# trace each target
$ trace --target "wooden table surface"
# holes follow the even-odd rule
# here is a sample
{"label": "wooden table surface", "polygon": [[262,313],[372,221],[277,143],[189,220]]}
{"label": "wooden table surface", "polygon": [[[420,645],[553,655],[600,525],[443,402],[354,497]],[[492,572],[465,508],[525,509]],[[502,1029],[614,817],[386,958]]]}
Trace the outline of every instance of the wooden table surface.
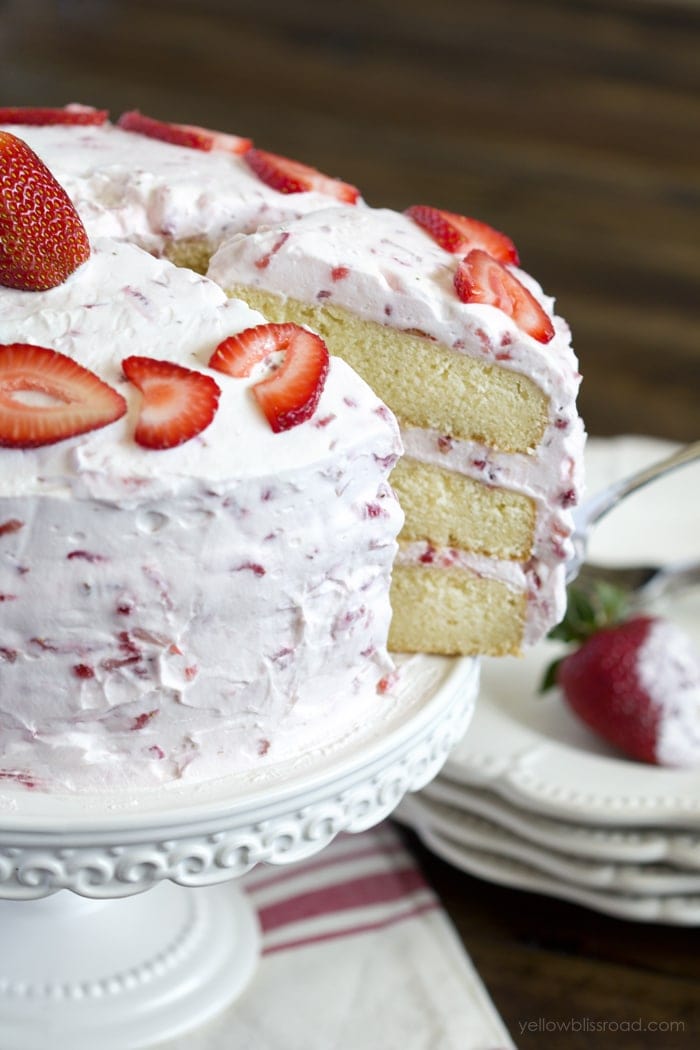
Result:
{"label": "wooden table surface", "polygon": [[[482,218],[512,235],[524,266],[539,278],[571,325],[584,379],[580,403],[590,434],[644,433],[684,441],[698,438],[700,338],[700,4],[670,0],[494,0],[479,4],[463,0],[357,0],[351,4],[314,0],[166,0],[151,2],[132,0],[0,0],[0,96],[5,104],[60,104],[77,100],[109,108],[115,116],[127,108],[252,136],[260,146],[292,156],[360,185],[368,203],[402,208],[412,203],[429,203]],[[700,1045],[700,959],[695,931],[609,919],[570,905],[486,884],[437,861],[411,838],[519,1048],[635,1047],[659,1050]],[[643,1024],[644,1032],[522,1032],[522,1022],[584,1019]],[[650,1031],[657,1021],[682,1023],[683,1033]]]}

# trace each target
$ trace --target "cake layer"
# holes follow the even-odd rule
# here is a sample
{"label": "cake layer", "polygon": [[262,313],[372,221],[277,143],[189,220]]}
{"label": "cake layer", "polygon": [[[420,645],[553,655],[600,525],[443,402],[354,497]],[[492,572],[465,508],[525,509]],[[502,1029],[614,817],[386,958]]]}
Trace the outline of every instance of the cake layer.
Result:
{"label": "cake layer", "polygon": [[497,558],[526,560],[530,555],[534,540],[536,509],[533,500],[517,493],[485,484],[456,472],[422,463],[404,456],[391,473],[391,483],[407,518],[399,539],[410,541],[424,539],[436,547],[456,547]]}
{"label": "cake layer", "polygon": [[[545,398],[545,414],[541,422],[550,422],[553,408],[560,407],[570,416],[574,415],[570,403],[577,391],[580,378],[567,324],[552,312],[553,301],[525,271],[511,268],[552,319],[555,335],[546,345],[523,332],[507,313],[490,304],[461,302],[452,284],[460,257],[446,251],[406,215],[383,209],[342,206],[310,213],[273,229],[260,229],[256,234],[232,236],[214,255],[208,275],[226,289],[246,286],[329,309],[343,308],[359,318],[408,335],[417,335],[495,370],[513,373],[528,385],[535,385],[534,397]],[[408,371],[404,360],[400,371]]]}
{"label": "cake layer", "polygon": [[[22,342],[51,348],[89,368],[125,396],[126,415],[101,429],[37,448],[0,448],[0,761],[0,777],[63,790],[99,790],[113,786],[146,786],[179,777],[199,780],[276,761],[346,734],[378,703],[377,682],[392,667],[385,648],[390,612],[388,589],[402,515],[386,479],[400,451],[397,426],[387,409],[345,363],[334,358],[313,417],[289,430],[274,434],[250,393],[251,382],[210,370],[206,363],[220,340],[263,320],[246,306],[228,299],[215,284],[130,246],[106,240],[94,243],[91,258],[59,287],[39,294],[4,289],[0,301],[0,343]],[[213,377],[221,390],[215,420],[197,437],[169,450],[146,449],[133,440],[142,394],[122,375],[121,360],[132,353],[167,360]]]}
{"label": "cake layer", "polygon": [[[224,285],[229,295],[244,301],[273,320],[293,320],[320,333],[333,353],[343,357],[360,374],[368,378],[374,390],[392,409],[403,425],[434,429],[456,438],[477,441],[507,452],[527,452],[537,446],[545,432],[548,416],[548,399],[527,377],[462,354],[456,354],[448,347],[424,335],[393,328],[387,324],[361,318],[342,306],[303,302],[293,297],[241,284]],[[230,279],[213,270],[214,279],[224,282]]]}
{"label": "cake layer", "polygon": [[471,570],[454,566],[446,567],[405,564],[400,562],[394,566],[391,597],[394,612],[390,632],[390,647],[397,651],[418,652],[428,648],[433,652],[449,655],[458,650],[466,654],[480,655],[487,651],[493,656],[506,655],[518,650],[521,644],[526,619],[526,595],[498,579],[480,576]]}
{"label": "cake layer", "polygon": [[450,569],[466,559],[463,573],[453,572],[445,578],[473,588],[475,572],[488,592],[498,590],[502,629],[486,628],[481,644],[471,625],[478,612],[466,617],[461,642],[458,621],[441,642],[431,629],[420,642],[420,628],[392,628],[391,645],[458,653],[512,653],[542,637],[564,611],[565,563],[570,553],[571,508],[578,500],[584,432],[574,404],[580,378],[566,323],[553,314],[553,303],[530,276],[511,264],[508,269],[532,297],[552,328],[552,337],[545,342],[529,335],[506,310],[481,302],[461,301],[454,284],[461,257],[445,250],[410,217],[386,210],[342,208],[315,213],[254,234],[233,236],[215,253],[208,272],[219,285],[278,320],[294,319],[320,331],[338,354],[348,360],[398,415],[407,455],[393,477],[406,517],[402,540],[415,549],[410,570],[412,586],[394,584],[392,594],[395,623],[428,625],[437,610],[434,548],[448,552],[442,559]]}

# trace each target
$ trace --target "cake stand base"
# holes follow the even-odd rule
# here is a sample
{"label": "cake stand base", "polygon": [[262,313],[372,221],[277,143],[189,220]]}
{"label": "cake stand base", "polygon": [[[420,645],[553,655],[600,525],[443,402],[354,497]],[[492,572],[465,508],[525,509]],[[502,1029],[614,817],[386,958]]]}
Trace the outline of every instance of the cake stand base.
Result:
{"label": "cake stand base", "polygon": [[435,776],[469,724],[478,688],[479,666],[476,660],[418,656],[401,659],[398,684],[378,701],[376,716],[334,746],[251,777],[234,776],[201,785],[172,785],[146,792],[67,797],[2,785],[0,792],[0,1006],[0,1050],[95,1050],[140,1050],[190,1031],[235,1000],[254,972],[259,952],[258,922],[247,900],[231,882],[259,864],[289,864],[317,853],[340,832],[362,832],[390,815],[406,792],[418,790]]}
{"label": "cake stand base", "polygon": [[230,883],[192,890],[165,881],[143,894],[115,900],[90,900],[65,891],[30,902],[0,901],[3,961],[0,965],[0,1047],[16,1050],[45,1050],[50,1046],[82,1050],[137,1050],[192,1030],[220,1011],[243,990],[256,969],[259,952],[258,919],[244,894]]}

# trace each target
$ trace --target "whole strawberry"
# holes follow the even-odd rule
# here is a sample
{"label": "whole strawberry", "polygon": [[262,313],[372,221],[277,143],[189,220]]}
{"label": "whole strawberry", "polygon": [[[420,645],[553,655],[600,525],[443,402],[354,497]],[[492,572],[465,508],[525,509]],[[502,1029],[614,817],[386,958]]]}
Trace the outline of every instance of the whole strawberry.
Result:
{"label": "whole strawberry", "polygon": [[62,284],[76,268],[88,259],[90,252],[88,237],[81,221],[69,197],[45,165],[23,140],[5,131],[0,131],[0,284],[12,288],[31,291],[42,291]]}
{"label": "whole strawberry", "polygon": [[573,613],[554,633],[568,640],[582,640],[580,646],[551,667],[545,684],[559,686],[567,704],[584,723],[602,738],[639,761],[670,766],[700,766],[700,657],[692,640],[675,625],[663,617],[642,614],[603,626],[607,613],[601,613],[601,602],[578,595],[573,599]]}

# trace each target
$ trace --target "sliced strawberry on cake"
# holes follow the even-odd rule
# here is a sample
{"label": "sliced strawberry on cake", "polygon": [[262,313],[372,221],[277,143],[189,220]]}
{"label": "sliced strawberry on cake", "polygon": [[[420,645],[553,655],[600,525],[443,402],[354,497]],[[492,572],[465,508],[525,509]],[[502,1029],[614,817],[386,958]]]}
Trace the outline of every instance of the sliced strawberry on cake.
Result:
{"label": "sliced strawberry on cake", "polygon": [[226,339],[218,346],[209,362],[210,367],[235,377],[250,377],[254,366],[267,361],[270,370],[268,375],[253,385],[253,393],[274,432],[280,432],[302,423],[313,415],[321,395],[329,367],[329,355],[325,344],[319,336],[294,323],[266,324],[247,329]]}
{"label": "sliced strawberry on cake", "polygon": [[137,443],[150,449],[167,449],[175,447],[197,436],[212,422],[217,410],[220,394],[219,386],[211,377],[168,361],[133,355],[124,359],[122,363],[124,374],[144,394],[134,436]]}
{"label": "sliced strawberry on cake", "polygon": [[62,284],[74,270],[89,258],[90,248],[86,231],[68,195],[49,170],[24,141],[8,132],[0,131],[0,285],[28,291],[42,291]]}
{"label": "sliced strawberry on cake", "polygon": [[361,194],[356,187],[341,180],[327,176],[314,168],[292,159],[260,149],[252,148],[245,153],[244,159],[254,173],[267,185],[283,193],[290,194],[312,191],[319,192],[345,203],[356,204]]}
{"label": "sliced strawberry on cake", "polygon": [[118,119],[118,126],[123,129],[173,144],[203,151],[221,151],[237,154],[243,154],[253,145],[250,139],[209,129],[195,125],[167,122],[146,115],[137,110],[124,112]]}
{"label": "sliced strawberry on cake", "polygon": [[463,255],[475,248],[482,249],[494,258],[504,263],[518,264],[519,260],[517,249],[509,237],[482,221],[445,210],[425,205],[413,205],[404,212],[427,232],[445,250],[455,254]]}
{"label": "sliced strawberry on cake", "polygon": [[482,249],[474,248],[460,263],[454,277],[455,289],[460,300],[465,303],[478,303],[494,306],[509,315],[520,329],[542,343],[548,343],[555,335],[553,324],[542,307],[528,289],[500,262]]}
{"label": "sliced strawberry on cake", "polygon": [[0,107],[0,124],[12,124],[41,126],[50,125],[56,125],[99,126],[105,124],[108,118],[107,110],[79,104],[70,104],[64,107]]}
{"label": "sliced strawberry on cake", "polygon": [[16,448],[32,448],[53,443],[103,427],[123,416],[126,411],[126,402],[122,396],[93,373],[65,355],[51,349],[27,344],[14,343],[0,346],[0,446]]}

